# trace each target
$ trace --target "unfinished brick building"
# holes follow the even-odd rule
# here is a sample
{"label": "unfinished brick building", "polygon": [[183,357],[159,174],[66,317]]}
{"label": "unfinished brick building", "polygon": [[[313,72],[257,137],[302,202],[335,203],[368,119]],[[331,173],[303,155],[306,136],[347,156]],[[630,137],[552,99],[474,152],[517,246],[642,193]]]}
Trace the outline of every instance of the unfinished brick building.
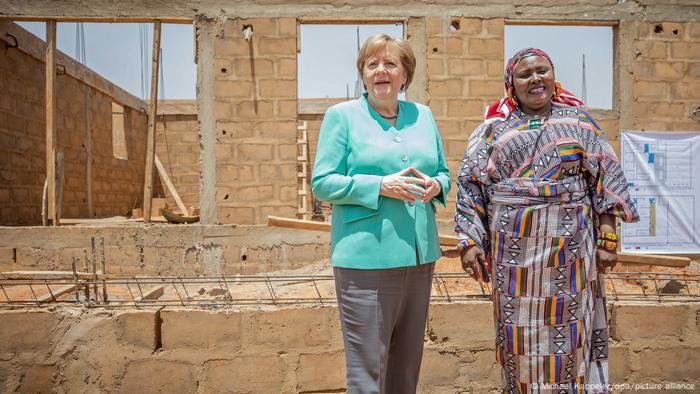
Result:
{"label": "unfinished brick building", "polygon": [[[429,105],[437,119],[450,169],[456,172],[468,135],[481,120],[485,104],[502,94],[505,26],[523,24],[600,25],[613,27],[613,108],[592,111],[619,153],[620,130],[697,131],[700,100],[700,4],[693,0],[492,1],[486,2],[440,0],[427,4],[417,1],[194,1],[142,2],[6,0],[0,9],[0,110],[0,226],[0,236],[0,271],[69,271],[76,256],[81,267],[92,247],[90,237],[103,240],[108,273],[118,278],[144,276],[220,278],[279,272],[323,275],[329,254],[327,233],[265,227],[268,215],[295,217],[298,211],[298,122],[307,121],[311,164],[324,105],[308,105],[297,98],[297,55],[300,23],[400,23],[417,56],[417,71],[406,98]],[[343,352],[336,307],[326,305],[325,282],[317,287],[319,302],[282,307],[273,288],[271,306],[234,307],[212,310],[182,306],[117,308],[86,304],[46,307],[37,301],[30,307],[11,304],[0,310],[0,392],[146,391],[193,392],[344,392]],[[175,103],[159,110],[156,152],[168,160],[172,181],[187,206],[199,206],[200,224],[184,226],[94,223],[88,226],[32,227],[41,223],[42,190],[46,174],[45,45],[10,21],[45,20],[192,23],[196,32],[197,104]],[[65,70],[57,79],[54,93],[70,100],[57,100],[57,148],[63,152],[65,173],[61,210],[63,217],[83,219],[122,215],[143,204],[148,105],[65,56],[56,55]],[[700,307],[697,287],[689,286],[686,303],[660,297],[611,301],[611,380],[616,383],[696,383],[700,381]],[[432,305],[420,391],[428,393],[498,392],[498,373],[493,354],[493,335],[490,304],[480,297],[449,298],[435,286],[444,302]],[[112,151],[115,134],[113,113],[122,114],[126,161],[115,158]],[[438,212],[444,233],[450,232],[451,208]],[[673,273],[697,273],[697,255],[689,267]],[[162,193],[175,205],[171,195],[156,181],[155,194]],[[241,32],[248,25],[255,31],[250,42]],[[446,259],[444,271],[456,270],[454,262]],[[167,155],[162,137],[165,129],[169,134]],[[454,192],[448,196],[448,207],[454,206]],[[196,284],[208,294],[215,294],[204,284]]]}

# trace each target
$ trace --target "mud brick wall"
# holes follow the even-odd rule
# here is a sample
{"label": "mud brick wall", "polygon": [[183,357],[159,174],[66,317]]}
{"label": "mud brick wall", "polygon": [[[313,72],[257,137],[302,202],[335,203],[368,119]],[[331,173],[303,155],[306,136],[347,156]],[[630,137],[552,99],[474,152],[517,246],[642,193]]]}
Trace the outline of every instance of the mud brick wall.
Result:
{"label": "mud brick wall", "polygon": [[[325,307],[203,310],[168,308],[161,310],[87,310],[68,308],[0,311],[0,390],[11,392],[91,391],[110,392],[199,392],[294,393],[345,392],[345,370],[341,331],[336,306]],[[700,307],[695,303],[616,302],[609,305],[611,330],[610,371],[611,383],[628,385],[658,383],[694,384],[697,391],[700,377],[700,328],[698,321]],[[430,394],[463,392],[499,393],[499,371],[495,359],[491,303],[486,301],[431,305],[429,323],[418,392]],[[32,327],[33,335],[24,335],[25,327]],[[640,391],[632,389],[614,391],[623,393]]]}
{"label": "mud brick wall", "polygon": [[[214,84],[215,114],[217,132],[216,151],[216,161],[218,218],[221,223],[237,223],[241,224],[264,223],[269,215],[293,217],[296,213],[297,189],[296,167],[297,149],[297,83],[296,79],[297,23],[295,18],[252,18],[226,21],[215,39]],[[252,26],[253,35],[250,41],[246,41],[242,32],[245,26]]]}
{"label": "mud brick wall", "polygon": [[[121,160],[114,157],[112,147],[112,97],[67,73],[57,75],[56,102],[57,150],[64,153],[64,175],[62,205],[62,218],[88,218],[87,177],[88,132],[90,133],[92,156],[92,194],[95,217],[124,215],[142,200],[146,141],[147,117],[141,108],[124,107],[125,136],[129,160]],[[42,194],[46,171],[45,96],[45,63],[31,54],[31,48],[43,48],[43,42],[25,31],[18,39],[20,46],[12,49],[0,44],[0,225],[41,225]],[[88,131],[88,117],[91,125]]]}

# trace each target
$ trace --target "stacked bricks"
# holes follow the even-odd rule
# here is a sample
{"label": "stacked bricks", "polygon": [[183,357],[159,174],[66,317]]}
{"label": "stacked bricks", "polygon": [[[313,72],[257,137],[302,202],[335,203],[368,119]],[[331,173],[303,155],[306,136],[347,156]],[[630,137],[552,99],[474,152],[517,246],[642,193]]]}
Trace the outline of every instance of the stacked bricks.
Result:
{"label": "stacked bricks", "polygon": [[[89,109],[92,122],[93,200],[96,217],[125,215],[142,198],[147,116],[140,111],[125,107],[125,132],[128,151],[128,161],[114,158],[112,148],[112,98],[67,74],[58,74],[56,103],[57,151],[64,152],[64,175],[61,216],[65,218],[88,217],[86,168],[87,146],[86,100],[89,96]],[[41,223],[42,194],[46,171],[45,156],[45,96],[44,63],[20,49],[4,49],[0,61],[0,225],[36,225]],[[34,38],[35,42],[26,45],[41,45],[41,40]]]}
{"label": "stacked bricks", "polygon": [[[199,126],[196,113],[192,114],[177,114],[159,115],[156,132],[156,152],[181,199],[187,208],[199,206],[200,178],[200,163]],[[166,189],[165,194],[169,207],[177,209],[177,205],[171,194]]]}
{"label": "stacked bricks", "polygon": [[0,115],[0,225],[36,224],[41,222],[41,206],[43,185],[46,171],[45,152],[44,68],[44,64],[23,52],[16,50],[0,49]]}
{"label": "stacked bricks", "polygon": [[[426,17],[427,46],[426,51],[427,61],[429,106],[433,112],[442,137],[447,164],[453,177],[457,172],[470,134],[482,121],[485,107],[492,101],[502,96],[503,89],[504,39],[504,20],[457,17]],[[437,219],[444,223],[452,220],[455,200],[454,186],[448,196],[447,203],[448,209],[439,209]]]}
{"label": "stacked bricks", "polygon": [[[215,40],[214,85],[215,106],[214,110],[217,128],[216,159],[218,219],[223,223],[254,224],[266,222],[268,214],[292,217],[296,214],[297,196],[296,160],[297,156],[297,73],[296,66],[297,44],[297,24],[295,18],[257,18],[230,20],[226,22]],[[242,30],[247,26],[252,26],[253,34],[250,41],[245,40]]]}
{"label": "stacked bricks", "polygon": [[[47,392],[54,390],[77,392],[196,392],[216,392],[275,393],[336,393],[345,391],[345,364],[338,312],[335,306],[316,307],[258,308],[228,308],[212,311],[177,308],[106,311],[62,308],[50,310],[4,310],[0,312],[0,391]],[[615,302],[610,305],[610,383],[616,385],[614,392],[644,391],[634,385],[656,385],[656,392],[697,392],[700,373],[700,334],[697,303],[653,302]],[[500,371],[495,355],[492,306],[490,301],[431,304],[418,392],[430,394],[463,392],[486,393],[500,391]],[[670,390],[669,383],[686,386],[684,390]],[[33,335],[25,335],[22,327],[32,327]]]}
{"label": "stacked bricks", "polygon": [[[112,100],[109,96],[95,90],[91,101],[92,154],[93,161],[92,174],[92,189],[95,217],[104,217],[129,214],[133,208],[142,206],[148,120],[148,116],[141,110],[124,106],[124,133],[126,137],[127,159],[125,160],[114,157],[112,142]],[[154,196],[162,195],[162,191],[157,175],[154,179]],[[81,166],[85,167],[84,158]],[[78,217],[87,217],[82,214]]]}
{"label": "stacked bricks", "polygon": [[692,108],[700,103],[700,23],[696,22],[685,23],[663,22],[638,22],[636,37],[634,41],[633,90],[632,112],[634,129],[656,131],[697,131],[699,127],[698,121],[691,118]]}

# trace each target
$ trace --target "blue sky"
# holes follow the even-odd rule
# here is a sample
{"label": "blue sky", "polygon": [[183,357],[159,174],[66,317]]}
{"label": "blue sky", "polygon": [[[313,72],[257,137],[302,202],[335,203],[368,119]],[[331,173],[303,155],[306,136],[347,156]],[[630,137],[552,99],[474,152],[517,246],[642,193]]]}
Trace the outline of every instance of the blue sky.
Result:
{"label": "blue sky", "polygon": [[[141,86],[141,60],[139,24],[135,23],[84,23],[84,31],[87,66],[112,82],[138,97],[143,98]],[[194,99],[196,92],[196,65],[194,61],[194,40],[192,25],[174,24],[163,24],[161,34],[162,61],[165,99]],[[76,23],[57,23],[57,46],[59,50],[75,58],[76,54]],[[41,22],[19,22],[20,25],[42,39],[45,39],[45,24]],[[148,29],[147,48],[147,70],[146,81],[150,81],[152,41],[152,24],[143,24]],[[145,97],[150,94],[146,90]],[[146,83],[148,90],[150,82]]]}
{"label": "blue sky", "polygon": [[[556,76],[568,90],[580,96],[582,77],[582,53],[586,53],[587,105],[594,108],[612,108],[612,89],[613,33],[611,27],[591,26],[505,26],[505,59],[518,50],[527,47],[537,47],[549,53],[555,65]],[[304,24],[300,26],[302,50],[298,58],[298,93],[300,98],[346,97],[347,91],[353,96],[357,76],[355,65],[357,49],[356,37],[357,25],[314,25]],[[106,78],[138,97],[142,97],[141,80],[141,63],[139,23],[84,23],[87,65]],[[194,61],[194,51],[192,25],[164,24],[162,31],[164,90],[166,99],[194,99],[196,92],[196,65]],[[58,23],[58,49],[75,58],[76,23]],[[359,25],[360,44],[371,35],[382,32],[394,37],[403,36],[403,25]],[[41,38],[45,38],[44,22],[21,22],[22,26]],[[152,24],[142,24],[148,29],[147,48],[147,74],[150,73],[150,64],[152,40]],[[151,76],[145,75],[146,82]]]}
{"label": "blue sky", "polygon": [[356,62],[357,48],[357,31],[358,27],[360,47],[368,37],[375,34],[384,33],[392,37],[399,38],[403,37],[403,25],[320,25],[302,24],[300,28],[301,51],[298,57],[298,92],[299,98],[346,97],[347,87],[352,98],[357,78]]}

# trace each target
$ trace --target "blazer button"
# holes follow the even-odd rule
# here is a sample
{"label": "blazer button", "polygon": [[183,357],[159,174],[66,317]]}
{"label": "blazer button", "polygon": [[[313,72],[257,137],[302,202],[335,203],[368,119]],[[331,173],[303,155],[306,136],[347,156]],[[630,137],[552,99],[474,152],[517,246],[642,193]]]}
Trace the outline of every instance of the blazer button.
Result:
{"label": "blazer button", "polygon": [[407,162],[408,160],[408,156],[404,154],[401,158],[401,159],[403,162]]}
{"label": "blazer button", "polygon": [[395,136],[394,140],[396,141],[394,142],[400,143],[401,141],[401,137],[397,136]]}

